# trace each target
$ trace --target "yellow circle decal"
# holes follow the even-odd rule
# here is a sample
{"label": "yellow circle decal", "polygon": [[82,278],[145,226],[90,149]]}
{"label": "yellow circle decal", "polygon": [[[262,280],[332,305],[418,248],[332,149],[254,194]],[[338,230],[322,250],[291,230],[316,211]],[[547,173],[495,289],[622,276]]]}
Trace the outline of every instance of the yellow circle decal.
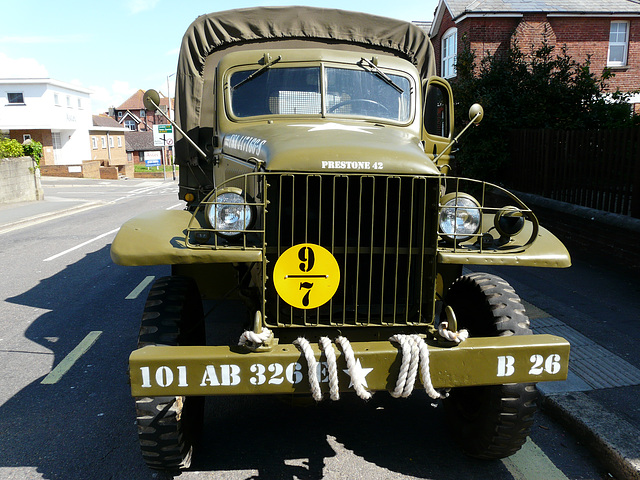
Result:
{"label": "yellow circle decal", "polygon": [[340,271],[337,261],[327,249],[318,245],[306,243],[293,246],[285,251],[279,258],[274,267],[274,285],[280,297],[291,306],[302,309],[311,309],[319,307],[329,301],[336,292],[340,281]]}

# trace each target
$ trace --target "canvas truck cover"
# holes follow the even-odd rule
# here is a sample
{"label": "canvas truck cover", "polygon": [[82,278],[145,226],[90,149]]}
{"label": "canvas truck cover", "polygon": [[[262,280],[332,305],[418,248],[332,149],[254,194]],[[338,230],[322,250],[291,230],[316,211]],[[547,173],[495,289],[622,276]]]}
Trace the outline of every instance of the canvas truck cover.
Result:
{"label": "canvas truck cover", "polygon": [[[203,95],[213,95],[203,88],[205,83],[204,68],[208,56],[230,47],[256,43],[298,40],[315,42],[315,49],[321,44],[329,45],[356,45],[362,48],[374,49],[406,59],[416,66],[423,80],[435,74],[435,59],[433,48],[426,32],[409,22],[361,13],[310,7],[261,7],[218,12],[198,17],[188,28],[183,38],[178,61],[176,85],[176,116],[178,124],[194,141],[198,142],[203,100]],[[176,163],[185,164],[191,156],[196,161],[195,152],[189,152],[187,142],[179,137],[176,146]]]}

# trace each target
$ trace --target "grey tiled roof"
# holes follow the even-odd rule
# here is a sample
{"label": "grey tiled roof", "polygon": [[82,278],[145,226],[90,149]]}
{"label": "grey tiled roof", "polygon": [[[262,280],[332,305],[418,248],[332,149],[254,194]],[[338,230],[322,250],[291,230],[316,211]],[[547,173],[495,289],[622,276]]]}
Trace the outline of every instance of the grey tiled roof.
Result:
{"label": "grey tiled roof", "polygon": [[628,14],[633,13],[640,14],[640,0],[444,0],[454,18],[467,13],[514,13],[533,12],[589,14]]}
{"label": "grey tiled roof", "polygon": [[111,117],[98,115],[93,115],[92,118],[94,126],[100,127],[123,128],[120,124]]}
{"label": "grey tiled roof", "polygon": [[128,132],[125,132],[125,139],[126,151],[140,151],[161,150],[163,147],[155,147],[153,143],[153,132],[149,131],[137,132],[132,131]]}

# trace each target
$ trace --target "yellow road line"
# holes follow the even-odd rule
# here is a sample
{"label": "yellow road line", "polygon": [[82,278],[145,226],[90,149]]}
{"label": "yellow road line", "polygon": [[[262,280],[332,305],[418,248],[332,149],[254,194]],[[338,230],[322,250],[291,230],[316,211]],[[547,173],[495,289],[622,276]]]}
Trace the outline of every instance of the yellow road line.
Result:
{"label": "yellow road line", "polygon": [[148,276],[126,297],[124,298],[128,300],[136,299],[145,288],[153,281],[155,277],[153,276]]}
{"label": "yellow road line", "polygon": [[100,331],[92,331],[42,380],[40,384],[56,384],[62,377],[74,364],[96,341],[102,332]]}
{"label": "yellow road line", "polygon": [[517,453],[503,460],[502,461],[515,480],[537,480],[541,479],[550,480],[569,480],[553,463],[537,445],[529,437],[527,441]]}

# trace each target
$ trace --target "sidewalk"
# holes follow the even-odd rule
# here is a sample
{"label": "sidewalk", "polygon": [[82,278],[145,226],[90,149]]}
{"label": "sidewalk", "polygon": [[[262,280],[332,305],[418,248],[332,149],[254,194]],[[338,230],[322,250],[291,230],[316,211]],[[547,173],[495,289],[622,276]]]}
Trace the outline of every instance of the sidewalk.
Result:
{"label": "sidewalk", "polygon": [[[539,384],[542,409],[568,427],[619,480],[640,479],[640,370],[612,352],[605,349],[577,331],[534,305],[524,302],[528,314],[532,320],[534,332],[556,334],[568,339],[571,344],[570,369],[568,380],[561,382],[546,382]],[[598,239],[608,242],[606,246],[618,254],[612,261],[626,262],[632,266],[636,266],[637,250],[628,256],[630,250],[635,250],[640,243],[628,240],[640,234],[637,230],[611,232],[611,228],[624,229],[624,225],[606,225],[598,222],[595,217],[588,223],[584,219],[568,218],[564,205],[554,209],[545,202],[540,206],[536,206],[535,198],[529,197],[524,201],[533,208],[543,224],[562,238],[562,232],[570,232],[573,238],[567,240],[584,244],[586,238],[593,238],[593,230],[598,229]],[[0,205],[0,234],[30,225],[99,206],[101,202],[88,202],[84,200],[69,200],[57,197],[53,188],[43,201]],[[595,248],[587,243],[586,248]]]}
{"label": "sidewalk", "polygon": [[101,202],[94,202],[78,199],[65,199],[53,196],[45,195],[44,200],[31,202],[27,202],[4,204],[0,204],[0,234],[18,229],[27,226],[43,222],[50,219],[68,215],[99,206]]}
{"label": "sidewalk", "polygon": [[[620,357],[625,354],[638,359],[638,352],[632,348],[640,338],[629,338],[625,344],[632,347],[609,351],[546,312],[525,302],[526,310],[532,321],[534,333],[554,333],[568,339],[571,345],[569,378],[565,381],[539,384],[542,408],[572,431],[610,471],[619,480],[640,479],[640,370]],[[574,206],[526,194],[514,193],[534,210],[542,225],[548,228],[562,240],[571,251],[580,252],[582,256],[599,255],[612,265],[636,277],[640,266],[640,220]],[[616,321],[612,307],[611,321]],[[640,301],[637,296],[628,301]],[[603,289],[612,287],[602,284]]]}

